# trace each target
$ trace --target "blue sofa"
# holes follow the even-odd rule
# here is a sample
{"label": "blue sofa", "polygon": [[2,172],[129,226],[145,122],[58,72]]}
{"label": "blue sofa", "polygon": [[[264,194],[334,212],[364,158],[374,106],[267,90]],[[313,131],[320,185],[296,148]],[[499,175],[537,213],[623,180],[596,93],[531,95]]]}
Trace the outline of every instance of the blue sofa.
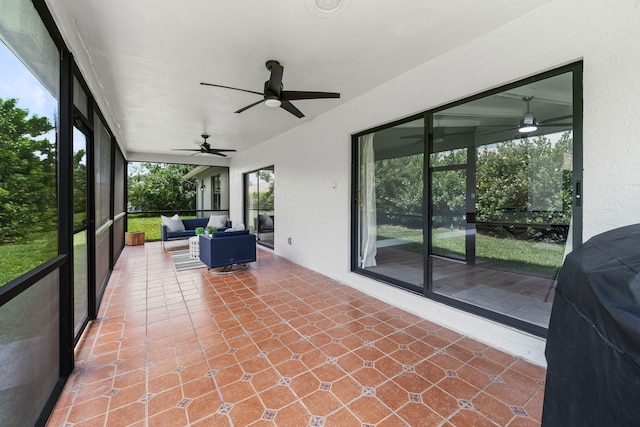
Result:
{"label": "blue sofa", "polygon": [[[195,236],[195,229],[199,227],[205,228],[207,226],[209,219],[208,217],[205,218],[196,218],[182,219],[185,229],[184,231],[178,231],[172,232],[168,231],[166,225],[161,225],[161,235],[162,247],[164,248],[164,241],[186,239],[190,237]],[[226,228],[219,228],[218,231],[224,231]]]}
{"label": "blue sofa", "polygon": [[210,235],[200,235],[199,240],[199,252],[200,260],[207,266],[209,270],[212,268],[225,267],[230,270],[234,264],[243,264],[256,261],[256,236],[245,229],[245,230],[226,232],[217,232]]}

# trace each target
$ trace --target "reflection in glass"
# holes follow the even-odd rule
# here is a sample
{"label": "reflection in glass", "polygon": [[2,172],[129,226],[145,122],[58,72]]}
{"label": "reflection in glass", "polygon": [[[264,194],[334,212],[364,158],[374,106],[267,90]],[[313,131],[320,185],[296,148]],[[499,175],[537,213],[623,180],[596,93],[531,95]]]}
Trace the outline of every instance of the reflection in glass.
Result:
{"label": "reflection in glass", "polygon": [[87,244],[87,192],[86,137],[79,129],[73,128],[73,147],[74,151],[73,158],[73,225],[74,233],[73,237],[74,253],[74,337],[80,333],[82,326],[88,315],[88,267]]}
{"label": "reflection in glass", "polygon": [[273,166],[245,174],[246,195],[247,199],[245,204],[246,208],[246,217],[248,222],[248,226],[252,233],[256,233],[258,242],[269,247],[273,248],[275,243],[274,239],[275,233],[275,211],[274,207],[275,185],[275,175]]}
{"label": "reflection in glass", "polygon": [[359,164],[358,192],[359,222],[358,244],[359,248],[358,267],[402,282],[416,289],[423,287],[424,279],[422,210],[423,209],[424,121],[420,119],[359,137],[358,142]]}
{"label": "reflection in glass", "polygon": [[[438,112],[433,116],[434,136],[430,157],[432,220],[432,290],[456,299],[544,327],[548,325],[552,299],[547,296],[564,258],[571,221],[573,165],[572,78],[570,72],[472,101]],[[520,130],[524,118],[532,115],[537,125],[537,131],[527,133]]]}
{"label": "reflection in glass", "polygon": [[[0,286],[5,284],[56,256],[58,252],[57,171],[57,135],[56,130],[58,81],[50,76],[58,73],[57,50],[50,39],[39,40],[42,45],[30,45],[38,38],[36,33],[34,40],[21,37],[22,42],[8,48],[4,43],[0,42],[0,91],[0,207]],[[0,17],[0,40],[14,40],[12,30],[4,27],[4,21]],[[19,51],[24,59],[38,59],[38,67],[26,67],[14,53]],[[34,22],[34,32],[42,27],[41,23]],[[24,19],[29,18],[32,11],[24,11]],[[54,63],[47,64],[48,55],[54,59]],[[39,74],[34,75],[30,69]]]}

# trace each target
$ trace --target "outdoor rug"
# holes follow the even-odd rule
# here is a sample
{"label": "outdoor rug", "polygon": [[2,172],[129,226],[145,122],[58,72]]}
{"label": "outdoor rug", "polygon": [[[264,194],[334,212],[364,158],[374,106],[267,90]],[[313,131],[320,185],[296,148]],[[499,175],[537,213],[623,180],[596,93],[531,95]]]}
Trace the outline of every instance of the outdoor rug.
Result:
{"label": "outdoor rug", "polygon": [[206,267],[207,266],[198,259],[191,259],[189,256],[189,250],[187,249],[185,250],[177,250],[168,252],[175,267],[176,271],[180,271],[198,268]]}

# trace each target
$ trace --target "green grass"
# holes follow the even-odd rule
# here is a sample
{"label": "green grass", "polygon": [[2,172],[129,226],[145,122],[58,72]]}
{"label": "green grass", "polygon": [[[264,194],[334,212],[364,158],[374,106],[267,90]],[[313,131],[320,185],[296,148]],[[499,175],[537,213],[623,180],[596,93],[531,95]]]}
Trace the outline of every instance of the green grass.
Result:
{"label": "green grass", "polygon": [[49,260],[58,255],[57,235],[57,231],[53,231],[43,232],[36,233],[28,237],[25,242],[0,245],[0,286],[5,284]]}
{"label": "green grass", "polygon": [[[160,226],[161,221],[159,215],[149,217],[145,217],[134,214],[128,214],[128,227],[127,232],[145,232],[145,241],[158,241],[161,239]],[[195,218],[195,216],[181,216],[181,218]]]}
{"label": "green grass", "polygon": [[[548,278],[553,278],[563,261],[564,246],[559,244],[545,243],[495,237],[482,234],[476,234],[476,256],[477,264],[484,267]],[[411,252],[423,254],[423,242],[422,229],[410,229],[401,226],[385,225],[378,225],[378,239],[386,239],[393,238],[405,240],[411,242],[397,247]],[[446,229],[435,229],[432,236],[433,254],[443,255],[463,258],[465,253],[465,235],[455,235]]]}

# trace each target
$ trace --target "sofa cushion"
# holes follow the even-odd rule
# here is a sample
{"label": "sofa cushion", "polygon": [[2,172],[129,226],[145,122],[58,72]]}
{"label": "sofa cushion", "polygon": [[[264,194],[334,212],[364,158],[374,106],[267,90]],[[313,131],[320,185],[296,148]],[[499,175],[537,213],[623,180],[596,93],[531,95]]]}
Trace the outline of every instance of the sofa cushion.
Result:
{"label": "sofa cushion", "polygon": [[185,230],[194,230],[198,227],[202,227],[202,228],[206,227],[207,222],[208,218],[204,217],[206,218],[193,218],[183,219]]}
{"label": "sofa cushion", "polygon": [[207,227],[211,226],[216,228],[217,229],[226,228],[226,223],[227,217],[224,215],[211,215],[207,224]]}
{"label": "sofa cushion", "polygon": [[185,231],[185,226],[177,213],[173,217],[169,218],[161,214],[161,219],[162,225],[166,226],[168,232],[174,232]]}

